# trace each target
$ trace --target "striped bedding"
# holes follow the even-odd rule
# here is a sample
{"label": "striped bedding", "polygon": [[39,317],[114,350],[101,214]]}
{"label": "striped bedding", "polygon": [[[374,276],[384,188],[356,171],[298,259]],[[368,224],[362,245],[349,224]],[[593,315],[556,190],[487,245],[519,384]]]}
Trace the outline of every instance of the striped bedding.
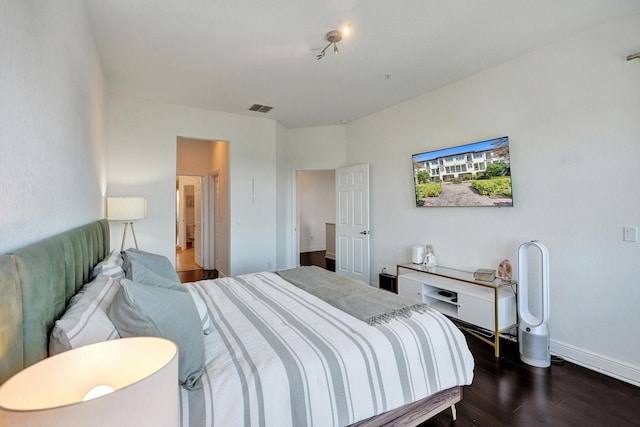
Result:
{"label": "striped bedding", "polygon": [[274,273],[265,272],[186,284],[206,301],[214,324],[214,331],[205,336],[206,352],[206,369],[201,390],[189,391],[181,388],[181,426],[186,427],[219,426],[293,426],[343,426],[401,406],[454,386],[471,384],[474,363],[462,334],[449,320],[434,310],[374,326],[370,326],[292,285]]}

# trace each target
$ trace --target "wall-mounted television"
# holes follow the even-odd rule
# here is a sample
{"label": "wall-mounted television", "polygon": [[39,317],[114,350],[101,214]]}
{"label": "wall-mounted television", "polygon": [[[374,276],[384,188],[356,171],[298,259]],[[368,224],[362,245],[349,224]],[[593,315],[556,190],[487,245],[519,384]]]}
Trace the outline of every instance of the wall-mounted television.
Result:
{"label": "wall-mounted television", "polygon": [[513,207],[513,198],[511,180],[511,168],[508,136],[421,153],[412,155],[414,188],[417,207],[456,207],[460,206]]}

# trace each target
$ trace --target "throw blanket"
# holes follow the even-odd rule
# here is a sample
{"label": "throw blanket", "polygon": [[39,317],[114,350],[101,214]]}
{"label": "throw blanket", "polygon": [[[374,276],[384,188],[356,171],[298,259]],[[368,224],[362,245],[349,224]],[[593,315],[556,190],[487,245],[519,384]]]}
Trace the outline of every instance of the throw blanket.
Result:
{"label": "throw blanket", "polygon": [[285,270],[275,272],[289,282],[335,307],[370,325],[381,324],[398,317],[410,317],[412,312],[423,313],[430,309],[428,305],[407,297],[397,295],[393,293],[369,286],[362,282],[336,274],[316,266],[306,266]]}

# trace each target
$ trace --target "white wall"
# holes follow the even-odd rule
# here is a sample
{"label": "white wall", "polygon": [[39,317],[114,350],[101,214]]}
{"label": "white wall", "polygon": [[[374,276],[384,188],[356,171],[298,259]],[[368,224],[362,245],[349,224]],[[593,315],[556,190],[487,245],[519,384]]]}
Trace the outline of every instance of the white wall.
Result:
{"label": "white wall", "polygon": [[82,2],[78,0],[69,0],[62,4],[46,0],[2,1],[0,17],[0,133],[0,181],[2,185],[0,196],[0,254],[41,239],[104,217],[104,194],[106,187],[106,158],[103,134],[104,128],[105,100],[101,68]]}
{"label": "white wall", "polygon": [[[276,252],[276,160],[276,123],[271,120],[150,102],[113,94],[109,104],[108,141],[109,179],[108,194],[115,196],[129,194],[148,198],[148,217],[136,223],[139,248],[174,259],[175,243],[175,207],[176,143],[178,137],[229,141],[230,179],[231,275],[275,268]],[[122,234],[122,224],[112,223],[112,245],[119,244]]]}
{"label": "white wall", "polygon": [[291,244],[291,238],[294,226],[291,223],[292,212],[291,211],[291,195],[292,187],[290,166],[287,155],[288,143],[288,129],[278,122],[276,125],[276,171],[277,177],[276,202],[276,268],[283,268],[292,267],[296,264],[289,260],[295,260],[294,248]]}
{"label": "white wall", "polygon": [[335,125],[337,126],[316,127],[289,129],[287,137],[287,158],[290,165],[299,170],[310,169],[329,169],[344,166],[346,161],[345,142],[345,125]]}
{"label": "white wall", "polygon": [[300,252],[320,251],[326,249],[326,230],[325,225],[328,221],[334,224],[336,215],[335,169],[328,170],[306,170],[297,172],[298,206],[298,227],[300,238]]}
{"label": "white wall", "polygon": [[[518,244],[536,238],[548,246],[550,253],[552,351],[640,383],[640,330],[634,326],[640,323],[640,243],[622,242],[622,225],[640,225],[640,206],[638,166],[640,159],[640,61],[626,62],[625,56],[640,50],[640,14],[635,14],[590,29],[573,37],[402,104],[347,125],[347,160],[350,164],[365,162],[371,163],[372,270],[393,269],[396,264],[410,260],[410,247],[416,243],[433,244],[439,264],[467,269],[496,268],[500,260],[507,257],[516,265]],[[415,208],[412,181],[411,154],[505,135],[510,136],[514,208]]]}

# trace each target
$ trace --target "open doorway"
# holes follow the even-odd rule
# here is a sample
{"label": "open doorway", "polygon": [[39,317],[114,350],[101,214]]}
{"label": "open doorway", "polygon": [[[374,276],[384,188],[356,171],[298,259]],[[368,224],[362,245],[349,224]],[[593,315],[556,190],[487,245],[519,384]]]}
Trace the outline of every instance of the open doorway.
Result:
{"label": "open doorway", "polygon": [[192,176],[178,175],[176,181],[176,218],[177,222],[176,229],[176,270],[179,272],[185,271],[198,270],[203,268],[202,256],[202,218],[203,214],[201,201],[202,177],[198,176]]}
{"label": "open doorway", "polygon": [[335,169],[327,170],[300,170],[296,172],[297,227],[298,233],[298,247],[299,265],[316,265],[334,272],[335,268],[335,222],[336,212],[335,189]]}
{"label": "open doorway", "polygon": [[[180,272],[196,272],[200,271],[205,273],[215,271],[216,277],[228,275],[230,263],[230,233],[229,206],[230,202],[229,187],[229,155],[228,142],[177,137],[176,173],[176,269]],[[193,274],[189,277],[198,277]]]}

